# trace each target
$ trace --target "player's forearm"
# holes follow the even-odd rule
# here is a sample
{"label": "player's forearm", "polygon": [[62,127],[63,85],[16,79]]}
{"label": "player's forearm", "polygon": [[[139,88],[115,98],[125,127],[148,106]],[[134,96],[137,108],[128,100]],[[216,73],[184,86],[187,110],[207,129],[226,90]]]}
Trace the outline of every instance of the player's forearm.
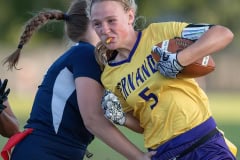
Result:
{"label": "player's forearm", "polygon": [[9,137],[8,138],[15,134],[15,133],[19,132],[19,124],[16,118],[10,115],[5,111],[3,111],[0,116],[0,134],[5,137]]}
{"label": "player's forearm", "polygon": [[127,159],[132,160],[137,160],[137,157],[140,157],[144,154],[140,150],[125,137],[112,123],[103,117],[98,117],[100,118],[95,117],[96,119],[90,123],[86,125],[87,129],[93,134],[105,143],[118,152],[126,157]]}
{"label": "player's forearm", "polygon": [[144,129],[141,127],[139,121],[134,117],[133,117],[132,113],[126,113],[126,121],[124,125],[126,127],[130,129],[135,132],[139,133],[143,133]]}
{"label": "player's forearm", "polygon": [[216,52],[226,47],[232,40],[234,36],[232,32],[229,29],[222,26],[214,26],[210,29],[204,34],[194,43],[182,51],[178,54],[178,60],[181,65],[186,66],[190,64],[203,57]]}

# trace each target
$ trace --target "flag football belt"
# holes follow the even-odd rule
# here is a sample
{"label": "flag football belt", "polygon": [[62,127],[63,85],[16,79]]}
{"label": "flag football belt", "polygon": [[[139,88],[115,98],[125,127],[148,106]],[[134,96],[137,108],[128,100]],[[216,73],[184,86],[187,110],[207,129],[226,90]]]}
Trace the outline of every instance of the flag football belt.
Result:
{"label": "flag football belt", "polygon": [[203,144],[217,133],[219,132],[217,128],[215,128],[206,135],[202,137],[188,148],[173,158],[169,159],[170,160],[177,160],[177,159],[186,155],[191,152],[198,147]]}

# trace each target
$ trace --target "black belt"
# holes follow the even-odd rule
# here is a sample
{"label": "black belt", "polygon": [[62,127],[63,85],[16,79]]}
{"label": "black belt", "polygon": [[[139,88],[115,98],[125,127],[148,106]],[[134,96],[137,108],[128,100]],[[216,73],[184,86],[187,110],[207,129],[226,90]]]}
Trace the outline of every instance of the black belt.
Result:
{"label": "black belt", "polygon": [[177,160],[177,159],[186,155],[191,152],[198,147],[203,144],[219,131],[217,130],[219,129],[215,128],[206,135],[201,138],[196,142],[188,148],[173,158],[169,159],[172,160]]}

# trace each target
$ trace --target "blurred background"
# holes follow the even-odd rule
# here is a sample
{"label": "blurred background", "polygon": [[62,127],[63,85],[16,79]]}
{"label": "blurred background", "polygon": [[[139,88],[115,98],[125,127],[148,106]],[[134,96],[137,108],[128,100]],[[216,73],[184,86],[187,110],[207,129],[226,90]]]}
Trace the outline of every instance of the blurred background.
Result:
{"label": "blurred background", "polygon": [[[195,23],[206,23],[223,25],[231,29],[235,36],[233,42],[223,50],[213,55],[214,60],[216,64],[216,70],[212,73],[204,77],[198,79],[199,83],[209,96],[213,114],[218,122],[220,128],[224,130],[226,136],[240,148],[240,118],[238,115],[240,112],[240,78],[239,74],[240,62],[239,46],[240,42],[240,0],[203,0],[199,1],[187,0],[170,0],[166,1],[160,0],[136,0],[138,7],[138,16],[142,16],[139,23],[143,27],[152,22],[169,21],[181,21]],[[9,97],[13,110],[20,121],[22,127],[27,119],[31,110],[31,105],[38,86],[41,82],[44,75],[49,65],[69,47],[69,43],[64,35],[63,22],[55,22],[47,24],[34,34],[29,43],[25,45],[18,66],[22,70],[7,71],[7,68],[1,64],[0,76],[1,80],[5,78],[9,79],[9,86],[11,89],[11,93]],[[66,12],[71,1],[69,0],[20,0],[0,0],[0,63],[8,55],[12,53],[17,47],[21,33],[26,22],[34,15],[41,10],[50,8],[62,10]],[[119,155],[97,140],[90,146],[97,156],[92,159],[99,159],[118,160],[122,158]],[[140,146],[144,149],[142,140],[140,135],[136,135],[123,129],[133,140],[136,144]],[[1,149],[6,139],[0,136],[0,147]],[[105,150],[100,154],[98,147]]]}

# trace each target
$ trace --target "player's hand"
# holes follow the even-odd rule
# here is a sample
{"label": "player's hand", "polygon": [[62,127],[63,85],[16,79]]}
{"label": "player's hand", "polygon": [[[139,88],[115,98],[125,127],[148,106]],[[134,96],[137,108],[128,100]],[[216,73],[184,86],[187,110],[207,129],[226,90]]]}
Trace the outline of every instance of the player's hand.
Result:
{"label": "player's hand", "polygon": [[104,113],[104,116],[111,121],[116,124],[120,125],[124,125],[126,121],[126,115],[123,111],[122,109],[122,105],[121,105],[119,100],[117,96],[112,93],[111,91],[107,90],[105,90],[105,92],[101,102]]}
{"label": "player's hand", "polygon": [[139,160],[151,160],[151,157],[155,155],[157,151],[152,151],[144,153],[143,157],[136,159]]}
{"label": "player's hand", "polygon": [[6,91],[5,91],[7,84],[8,80],[6,78],[3,82],[3,84],[0,78],[0,115],[1,113],[6,107],[7,106],[3,105],[3,102],[7,100],[7,97],[10,91],[9,87]]}
{"label": "player's hand", "polygon": [[159,54],[160,58],[159,62],[156,63],[155,69],[159,70],[162,75],[169,78],[176,78],[176,76],[183,68],[183,66],[179,63],[177,59],[177,54],[179,53],[172,53],[164,50],[160,47],[156,46],[153,46],[152,51],[158,54]]}

